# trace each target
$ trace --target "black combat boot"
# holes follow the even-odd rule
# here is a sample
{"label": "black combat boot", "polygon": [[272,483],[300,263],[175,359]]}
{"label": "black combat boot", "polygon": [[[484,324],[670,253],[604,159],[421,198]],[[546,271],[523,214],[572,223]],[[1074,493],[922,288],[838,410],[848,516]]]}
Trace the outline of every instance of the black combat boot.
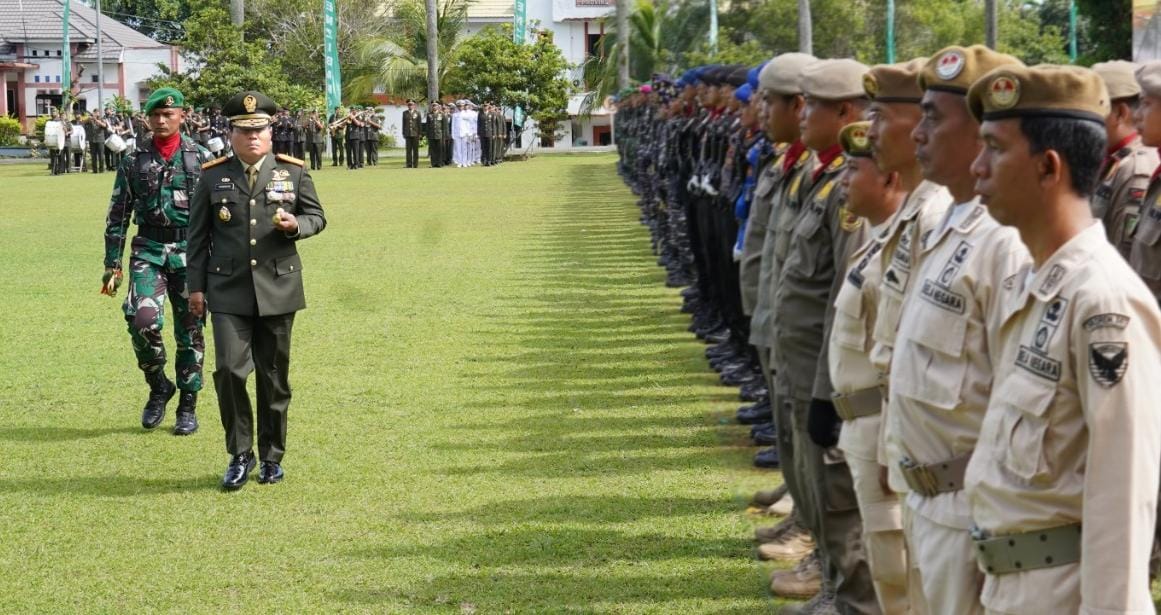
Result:
{"label": "black combat boot", "polygon": [[142,426],[146,429],[154,429],[162,422],[166,411],[166,405],[176,393],[177,389],[174,383],[168,379],[162,370],[146,374],[146,380],[151,389],[148,401],[144,407],[141,420]]}
{"label": "black combat boot", "polygon": [[173,434],[179,436],[191,435],[198,430],[198,421],[195,413],[197,401],[197,392],[193,391],[181,391],[179,399],[179,403],[176,410],[176,422],[173,430]]}

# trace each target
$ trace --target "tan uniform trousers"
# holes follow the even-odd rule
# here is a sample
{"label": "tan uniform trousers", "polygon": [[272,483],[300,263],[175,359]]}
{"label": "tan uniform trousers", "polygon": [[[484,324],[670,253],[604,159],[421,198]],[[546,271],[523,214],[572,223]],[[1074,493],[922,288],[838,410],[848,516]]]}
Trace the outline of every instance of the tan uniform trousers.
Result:
{"label": "tan uniform trousers", "polygon": [[902,504],[897,494],[885,494],[879,483],[879,464],[873,460],[865,460],[847,454],[847,460],[862,519],[864,548],[880,608],[884,615],[906,615],[910,613],[924,613],[911,608],[908,594],[909,568],[902,522]]}
{"label": "tan uniform trousers", "polygon": [[[920,566],[919,574],[926,611],[935,615],[975,615],[985,612],[979,599],[983,578],[974,555],[975,547],[968,531],[936,523],[916,513],[904,503],[904,526],[909,552],[914,555],[913,562]],[[935,497],[951,497],[951,493]]]}

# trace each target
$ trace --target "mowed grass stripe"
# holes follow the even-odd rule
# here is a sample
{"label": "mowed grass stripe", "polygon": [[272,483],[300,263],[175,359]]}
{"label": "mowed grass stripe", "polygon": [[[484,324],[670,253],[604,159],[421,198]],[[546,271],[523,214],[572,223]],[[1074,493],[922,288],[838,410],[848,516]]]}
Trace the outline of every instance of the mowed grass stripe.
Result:
{"label": "mowed grass stripe", "polygon": [[47,177],[39,165],[0,165],[0,263],[0,448],[0,513],[4,520],[0,612],[302,612],[531,613],[768,612],[764,569],[752,560],[751,521],[741,512],[746,494],[776,479],[750,469],[743,429],[725,425],[736,406],[736,391],[717,386],[686,326],[676,291],[664,288],[631,196],[613,172],[613,156],[545,156],[492,169],[401,169],[398,159],[354,173],[328,167],[314,175],[330,221],[325,233],[302,244],[309,307],[296,319],[286,483],[273,487],[252,484],[236,495],[217,492],[226,460],[212,386],[200,396],[202,431],[190,439],[141,431],[137,424],[145,387],[130,351],[118,303],[98,295],[103,222],[113,175]]}

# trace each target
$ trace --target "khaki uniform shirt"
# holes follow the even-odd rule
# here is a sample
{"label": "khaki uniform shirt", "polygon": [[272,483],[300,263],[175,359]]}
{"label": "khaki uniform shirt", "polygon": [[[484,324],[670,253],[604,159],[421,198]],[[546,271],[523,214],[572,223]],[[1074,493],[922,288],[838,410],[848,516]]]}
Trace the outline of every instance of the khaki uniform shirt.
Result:
{"label": "khaki uniform shirt", "polygon": [[[910,286],[912,272],[917,271],[922,262],[922,239],[937,228],[952,203],[952,197],[944,186],[924,180],[910,193],[892,221],[884,246],[880,253],[880,267],[883,273],[878,294],[877,316],[872,333],[874,342],[870,354],[870,360],[879,372],[881,381],[887,381],[895,338],[905,296]],[[890,445],[883,431],[880,435],[879,464],[888,467],[890,487],[898,493],[906,493],[909,489],[896,464],[889,463],[889,458],[900,459],[901,453],[888,454],[887,449]],[[881,427],[885,427],[887,421],[880,421]]]}
{"label": "khaki uniform shirt", "polygon": [[1126,259],[1130,258],[1134,230],[1137,225],[1141,206],[1147,191],[1151,175],[1161,162],[1155,148],[1145,147],[1138,136],[1112,155],[1091,203],[1093,216],[1103,222],[1109,241]]}
{"label": "khaki uniform shirt", "polygon": [[829,162],[805,192],[800,192],[802,205],[791,235],[787,253],[774,289],[774,300],[772,305],[774,342],[772,354],[779,381],[788,387],[783,392],[800,401],[809,401],[813,398],[830,400],[833,392],[828,365],[826,340],[833,314],[833,303],[842,282],[842,276],[837,272],[849,258],[849,249],[862,241],[863,222],[845,209],[845,194],[838,182],[846,159],[841,154]]}
{"label": "khaki uniform shirt", "polygon": [[[886,434],[889,465],[898,465],[902,458],[891,457],[894,452],[920,464],[932,464],[970,453],[974,449],[990,394],[993,375],[991,354],[996,327],[989,319],[997,317],[1001,289],[1030,257],[1014,229],[1000,226],[975,199],[963,217],[928,234],[921,246],[922,262],[903,307],[891,363]],[[939,524],[967,530],[972,526],[963,490],[927,498],[913,492],[907,495],[907,503],[920,514]]]}
{"label": "khaki uniform shirt", "polygon": [[775,154],[764,166],[757,170],[757,177],[749,215],[747,220],[741,257],[739,263],[739,274],[743,312],[751,316],[758,299],[759,277],[769,215],[772,203],[772,197],[784,174],[782,170],[787,147],[781,144],[776,147]]}
{"label": "khaki uniform shirt", "polygon": [[981,601],[989,608],[1015,613],[1153,613],[1147,567],[1153,535],[1161,453],[1161,315],[1150,294],[1106,240],[1102,224],[1095,223],[1058,250],[1023,289],[1030,263],[1018,272],[1014,288],[1003,290],[994,391],[965,482],[973,519],[978,526],[998,536],[1083,522],[1080,563],[987,578]]}
{"label": "khaki uniform shirt", "polygon": [[1150,184],[1132,241],[1129,262],[1132,268],[1141,278],[1157,300],[1161,304],[1161,180],[1153,180]]}
{"label": "khaki uniform shirt", "polygon": [[755,199],[770,199],[769,215],[766,224],[766,237],[763,244],[759,275],[757,300],[752,314],[750,343],[767,349],[773,345],[772,329],[772,307],[774,286],[787,250],[789,233],[799,210],[797,199],[802,188],[803,178],[809,180],[809,170],[813,167],[815,158],[811,150],[804,150],[789,172],[764,186],[761,182],[756,186]]}
{"label": "khaki uniform shirt", "polygon": [[[870,362],[869,354],[873,341],[871,334],[875,323],[878,305],[879,285],[882,275],[880,254],[891,230],[891,226],[886,226],[854,252],[847,264],[840,289],[834,303],[834,317],[830,335],[828,358],[830,375],[835,394],[848,394],[870,388],[877,388],[879,384],[879,373]],[[866,461],[877,462],[881,415],[870,415],[843,422],[838,445],[844,453]]]}

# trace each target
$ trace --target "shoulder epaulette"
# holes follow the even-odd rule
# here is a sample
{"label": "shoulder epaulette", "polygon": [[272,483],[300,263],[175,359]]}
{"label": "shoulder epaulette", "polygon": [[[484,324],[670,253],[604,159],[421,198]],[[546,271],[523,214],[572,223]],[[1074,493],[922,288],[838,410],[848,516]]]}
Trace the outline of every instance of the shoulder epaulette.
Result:
{"label": "shoulder epaulette", "polygon": [[229,160],[229,157],[220,157],[210,161],[203,163],[201,167],[204,170],[208,169],[221,164]]}
{"label": "shoulder epaulette", "polygon": [[301,167],[305,166],[305,161],[294,157],[283,154],[277,154],[276,157],[277,160],[291,164]]}

